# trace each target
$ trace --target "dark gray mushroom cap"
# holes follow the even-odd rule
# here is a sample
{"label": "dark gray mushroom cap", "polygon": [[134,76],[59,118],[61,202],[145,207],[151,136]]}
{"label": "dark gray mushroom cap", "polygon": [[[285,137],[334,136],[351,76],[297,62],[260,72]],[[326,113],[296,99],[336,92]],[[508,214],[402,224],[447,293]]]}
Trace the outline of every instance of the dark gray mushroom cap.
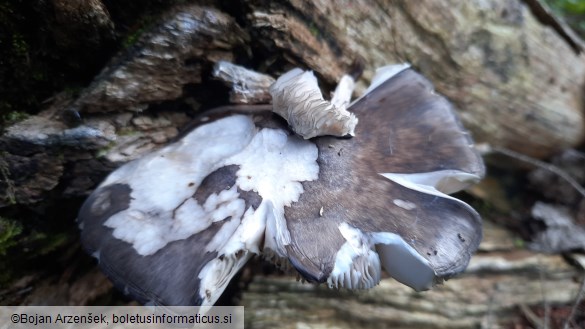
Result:
{"label": "dark gray mushroom cap", "polygon": [[400,281],[418,290],[428,289],[433,283],[452,276],[464,270],[482,238],[481,222],[477,213],[468,205],[443,193],[455,192],[480,179],[484,174],[483,160],[472,147],[473,142],[458,120],[449,103],[442,97],[434,93],[432,86],[425,78],[409,68],[383,83],[351,106],[349,110],[359,118],[355,139],[324,137],[315,140],[319,153],[320,176],[318,180],[303,183],[304,192],[298,201],[286,209],[285,215],[292,240],[287,247],[287,255],[296,268],[311,281],[320,282],[328,281],[330,285],[352,286],[352,280],[357,280],[356,287],[371,287],[365,278],[361,285],[350,271],[339,273],[345,266],[339,252],[349,240],[340,227],[350,227],[361,239],[367,250],[363,252],[351,250],[346,257],[355,261],[360,258],[374,257],[367,251],[374,250],[383,255],[380,260],[386,271]]}
{"label": "dark gray mushroom cap", "polygon": [[141,302],[174,305],[212,305],[230,280],[252,255],[261,253],[286,259],[310,282],[325,282],[334,287],[369,288],[379,283],[381,267],[398,280],[418,290],[427,289],[434,283],[463,271],[481,239],[481,222],[477,213],[466,204],[447,195],[480,179],[484,173],[483,163],[447,101],[433,92],[431,84],[414,70],[404,69],[376,87],[349,108],[359,119],[354,138],[317,137],[307,141],[293,134],[282,119],[267,111],[252,111],[247,108],[230,108],[205,114],[193,130],[175,143],[119,168],[89,197],[79,213],[82,243],[99,261],[99,265],[118,287]]}

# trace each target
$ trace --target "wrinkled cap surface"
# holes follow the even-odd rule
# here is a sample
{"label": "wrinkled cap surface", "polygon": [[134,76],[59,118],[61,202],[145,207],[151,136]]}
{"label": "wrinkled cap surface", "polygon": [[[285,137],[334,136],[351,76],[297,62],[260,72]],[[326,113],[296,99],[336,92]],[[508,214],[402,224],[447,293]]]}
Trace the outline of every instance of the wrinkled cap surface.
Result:
{"label": "wrinkled cap surface", "polygon": [[418,290],[423,290],[464,270],[481,239],[481,222],[477,213],[465,203],[447,195],[478,181],[484,174],[483,162],[472,146],[472,140],[462,127],[449,103],[434,92],[430,82],[404,65],[400,68],[391,67],[370,91],[347,109],[360,119],[353,138],[319,137],[306,140],[290,131],[286,122],[272,112],[233,107],[211,111],[199,118],[192,131],[176,142],[117,169],[91,195],[79,211],[82,244],[99,261],[99,265],[119,289],[141,302],[170,305],[213,305],[237,271],[254,255],[260,254],[279,261],[288,261],[307,281],[328,283],[331,287],[370,288],[379,282],[382,269],[398,280]]}

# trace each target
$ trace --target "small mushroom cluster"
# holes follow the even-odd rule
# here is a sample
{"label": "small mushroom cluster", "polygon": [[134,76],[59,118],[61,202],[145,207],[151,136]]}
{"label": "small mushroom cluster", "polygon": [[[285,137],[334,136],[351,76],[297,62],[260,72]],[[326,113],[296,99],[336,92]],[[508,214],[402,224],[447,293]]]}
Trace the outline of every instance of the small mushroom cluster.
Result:
{"label": "small mushroom cluster", "polygon": [[[353,289],[371,288],[380,282],[382,269],[397,280],[417,290],[425,290],[465,269],[482,236],[480,217],[469,205],[448,195],[480,180],[484,173],[484,165],[449,103],[435,92],[429,82],[405,64],[382,68],[365,94],[349,105],[352,81],[344,81],[331,102],[323,99],[313,74],[294,69],[277,80],[272,86],[274,111],[283,114],[291,126],[275,113],[234,106],[203,113],[192,131],[176,142],[118,168],[86,200],[79,213],[82,243],[117,287],[140,302],[169,305],[213,305],[234,275],[253,255],[263,255],[276,261],[289,263],[306,281]],[[356,135],[352,139],[331,136]]]}

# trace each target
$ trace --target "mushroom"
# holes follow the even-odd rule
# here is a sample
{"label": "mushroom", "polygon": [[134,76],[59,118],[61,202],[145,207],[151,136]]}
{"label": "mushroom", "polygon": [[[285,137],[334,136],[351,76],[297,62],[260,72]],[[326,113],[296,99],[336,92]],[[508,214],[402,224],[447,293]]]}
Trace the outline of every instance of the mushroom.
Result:
{"label": "mushroom", "polygon": [[251,256],[261,254],[276,261],[290,263],[307,281],[354,289],[370,288],[379,283],[382,268],[397,280],[417,290],[424,290],[464,270],[481,239],[481,220],[469,205],[448,195],[478,181],[485,174],[482,159],[474,150],[470,136],[462,127],[449,103],[434,92],[430,82],[405,65],[383,68],[366,94],[350,105],[349,109],[359,120],[353,139],[325,136],[305,139],[292,132],[285,121],[272,112],[235,106],[217,109],[202,115],[195,124],[195,128],[178,141],[117,169],[91,194],[79,212],[82,245],[99,260],[99,265],[116,286],[140,302],[169,305],[213,305],[231,279]]}
{"label": "mushroom", "polygon": [[339,136],[354,136],[354,131],[358,121],[354,114],[347,111],[346,107],[349,102],[354,86],[354,80],[348,75],[343,76],[335,92],[331,102],[324,100],[315,77],[313,73],[296,68],[281,76],[270,88],[273,101],[273,111],[283,117],[289,124],[294,132],[306,139],[326,135]]}

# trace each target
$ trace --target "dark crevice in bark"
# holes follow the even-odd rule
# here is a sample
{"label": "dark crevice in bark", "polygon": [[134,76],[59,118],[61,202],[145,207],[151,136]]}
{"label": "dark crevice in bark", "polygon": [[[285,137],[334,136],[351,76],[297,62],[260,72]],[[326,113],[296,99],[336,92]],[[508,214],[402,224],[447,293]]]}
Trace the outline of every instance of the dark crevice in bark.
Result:
{"label": "dark crevice in bark", "polygon": [[575,34],[573,30],[569,27],[559,18],[552,14],[551,10],[539,0],[522,0],[529,8],[538,21],[545,25],[549,26],[553,29],[569,44],[576,54],[579,54],[583,51],[584,45],[583,41]]}

